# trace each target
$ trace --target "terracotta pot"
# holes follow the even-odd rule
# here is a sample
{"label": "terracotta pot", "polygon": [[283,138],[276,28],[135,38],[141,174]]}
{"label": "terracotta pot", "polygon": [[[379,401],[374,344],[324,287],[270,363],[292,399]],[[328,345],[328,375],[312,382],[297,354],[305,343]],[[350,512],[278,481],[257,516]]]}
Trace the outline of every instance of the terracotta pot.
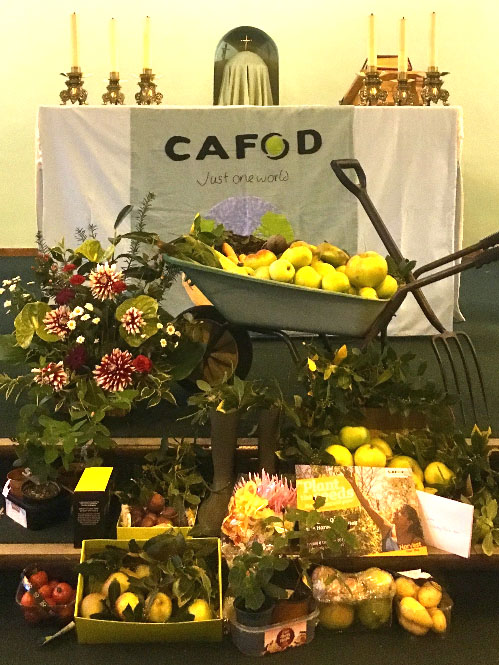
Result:
{"label": "terracotta pot", "polygon": [[22,491],[22,486],[26,481],[28,476],[24,475],[25,468],[17,467],[19,468],[12,469],[7,475],[7,477],[10,481],[9,490],[12,495],[22,499],[23,494]]}
{"label": "terracotta pot", "polygon": [[300,597],[296,599],[291,598],[277,601],[272,614],[272,623],[279,623],[288,621],[309,615],[310,597]]}

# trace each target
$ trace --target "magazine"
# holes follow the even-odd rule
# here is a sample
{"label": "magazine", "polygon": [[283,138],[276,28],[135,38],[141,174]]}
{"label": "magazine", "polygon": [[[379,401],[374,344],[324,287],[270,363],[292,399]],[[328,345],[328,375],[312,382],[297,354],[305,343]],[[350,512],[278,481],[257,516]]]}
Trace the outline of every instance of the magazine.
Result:
{"label": "magazine", "polygon": [[324,466],[296,465],[297,508],[311,511],[316,497],[322,496],[327,500],[320,510],[332,518],[339,515],[347,520],[349,527],[356,535],[358,544],[355,554],[364,556],[395,555],[427,555],[427,549],[424,541],[421,523],[418,512],[418,502],[411,469],[395,468]]}

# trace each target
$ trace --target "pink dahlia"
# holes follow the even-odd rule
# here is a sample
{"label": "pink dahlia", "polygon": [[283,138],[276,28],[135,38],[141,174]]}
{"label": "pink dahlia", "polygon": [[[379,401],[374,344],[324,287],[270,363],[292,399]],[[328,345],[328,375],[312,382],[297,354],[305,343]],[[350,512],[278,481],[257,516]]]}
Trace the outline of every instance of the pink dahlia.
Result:
{"label": "pink dahlia", "polygon": [[96,383],[104,390],[112,392],[122,391],[132,383],[132,376],[135,369],[132,363],[132,353],[115,348],[111,353],[102,357],[101,362],[93,371]]}
{"label": "pink dahlia", "polygon": [[114,285],[122,281],[123,276],[122,272],[118,272],[115,264],[110,266],[107,262],[104,265],[98,264],[95,270],[90,273],[88,278],[90,283],[90,288],[93,296],[100,300],[113,299],[115,295]]}
{"label": "pink dahlia", "polygon": [[64,368],[63,361],[56,363],[48,363],[45,367],[31,370],[35,374],[34,381],[41,385],[50,385],[54,391],[60,391],[68,382],[68,376]]}
{"label": "pink dahlia", "polygon": [[61,305],[56,309],[49,312],[44,316],[43,322],[46,331],[50,333],[58,336],[62,339],[65,339],[69,331],[67,324],[70,318],[71,310],[65,305]]}
{"label": "pink dahlia", "polygon": [[129,307],[121,318],[121,322],[127,333],[135,335],[140,333],[142,329],[145,325],[145,321],[143,317],[143,312],[135,307]]}

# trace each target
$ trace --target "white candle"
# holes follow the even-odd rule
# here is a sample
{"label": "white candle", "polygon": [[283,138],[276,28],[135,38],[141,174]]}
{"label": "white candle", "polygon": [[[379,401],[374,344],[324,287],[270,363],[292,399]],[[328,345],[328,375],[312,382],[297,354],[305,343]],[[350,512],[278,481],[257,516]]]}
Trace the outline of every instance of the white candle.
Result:
{"label": "white candle", "polygon": [[407,61],[406,38],[406,20],[404,16],[400,22],[399,44],[398,65],[398,71],[401,73],[406,73],[407,69]]}
{"label": "white candle", "polygon": [[75,12],[70,15],[70,31],[71,53],[71,64],[72,68],[77,68],[79,65],[79,54],[78,41],[77,20],[77,16]]}
{"label": "white candle", "polygon": [[116,23],[116,19],[112,18],[110,22],[110,72],[118,72],[117,59],[117,46]]}
{"label": "white candle", "polygon": [[368,43],[368,66],[377,66],[376,40],[375,21],[375,17],[372,12],[369,17]]}
{"label": "white candle", "polygon": [[143,47],[143,69],[151,69],[151,52],[150,29],[150,17],[146,15],[144,28]]}
{"label": "white candle", "polygon": [[436,13],[432,12],[431,16],[430,25],[429,50],[429,67],[436,67]]}

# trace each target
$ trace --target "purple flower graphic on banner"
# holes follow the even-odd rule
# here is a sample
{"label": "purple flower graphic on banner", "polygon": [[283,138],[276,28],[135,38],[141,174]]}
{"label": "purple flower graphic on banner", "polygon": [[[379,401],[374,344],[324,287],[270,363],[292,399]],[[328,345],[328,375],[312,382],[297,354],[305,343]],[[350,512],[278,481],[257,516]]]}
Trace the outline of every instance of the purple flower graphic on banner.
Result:
{"label": "purple flower graphic on banner", "polygon": [[241,197],[230,197],[218,203],[209,210],[204,216],[223,224],[225,228],[238,234],[246,236],[251,234],[261,225],[261,217],[266,213],[270,211],[278,214],[280,211],[276,206],[258,197],[252,196],[243,196]]}

